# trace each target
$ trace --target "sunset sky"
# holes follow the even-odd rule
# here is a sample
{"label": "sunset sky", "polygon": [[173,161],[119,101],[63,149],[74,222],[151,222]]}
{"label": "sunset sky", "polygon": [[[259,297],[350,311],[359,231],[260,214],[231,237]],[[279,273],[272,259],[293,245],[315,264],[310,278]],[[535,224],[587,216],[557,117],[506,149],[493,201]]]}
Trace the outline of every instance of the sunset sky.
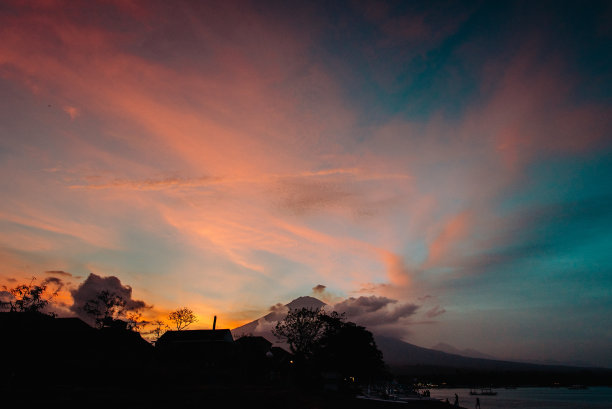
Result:
{"label": "sunset sky", "polygon": [[201,318],[196,328],[209,328],[216,313],[219,327],[235,327],[269,313],[271,306],[308,294],[348,308],[356,320],[425,348],[441,342],[505,358],[551,360],[612,366],[612,44],[612,8],[609,2],[515,2],[189,1],[8,1],[0,4],[0,284],[9,287],[32,278],[60,277],[65,286],[60,299],[66,314],[78,287],[88,276],[115,277],[133,288],[132,298],[147,302],[150,317],[187,305]]}

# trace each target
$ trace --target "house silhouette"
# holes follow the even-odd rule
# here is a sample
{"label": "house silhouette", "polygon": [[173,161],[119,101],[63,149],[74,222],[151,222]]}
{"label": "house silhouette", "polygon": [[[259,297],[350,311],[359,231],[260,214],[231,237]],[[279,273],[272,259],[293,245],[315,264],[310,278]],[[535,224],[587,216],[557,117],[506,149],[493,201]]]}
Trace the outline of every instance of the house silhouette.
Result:
{"label": "house silhouette", "polygon": [[161,363],[166,366],[173,368],[176,373],[195,375],[206,375],[207,379],[229,375],[235,362],[236,354],[236,347],[231,333],[229,329],[213,330],[193,330],[167,331],[156,341],[155,348]]}
{"label": "house silhouette", "polygon": [[137,333],[126,329],[109,328],[95,329],[77,317],[58,318],[35,312],[1,312],[0,317],[0,350],[3,354],[3,365],[5,369],[0,372],[0,382],[15,387],[26,384],[31,381],[33,372],[46,368],[52,368],[53,375],[45,379],[48,384],[65,382],[73,384],[103,384],[109,382],[120,382],[150,360],[154,348]]}

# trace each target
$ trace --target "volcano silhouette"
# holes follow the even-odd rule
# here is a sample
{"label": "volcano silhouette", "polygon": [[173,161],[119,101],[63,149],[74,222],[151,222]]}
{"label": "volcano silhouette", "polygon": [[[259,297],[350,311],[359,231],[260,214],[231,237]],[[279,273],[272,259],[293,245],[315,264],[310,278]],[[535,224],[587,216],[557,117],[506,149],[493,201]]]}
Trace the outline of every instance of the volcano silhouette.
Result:
{"label": "volcano silhouette", "polygon": [[[396,338],[382,335],[372,331],[378,347],[383,352],[383,358],[390,367],[425,366],[436,366],[450,368],[461,368],[499,371],[508,370],[543,370],[544,365],[505,361],[493,358],[489,359],[463,356],[459,354],[444,352],[439,350],[421,347]],[[318,309],[326,306],[327,304],[316,298],[309,296],[303,296],[297,298],[285,305],[279,304],[271,308],[271,312],[260,318],[231,330],[235,338],[246,335],[261,336],[278,346],[288,349],[287,345],[281,342],[272,334],[272,330],[278,321],[283,320],[289,310],[305,308]],[[554,366],[546,366],[551,370]]]}

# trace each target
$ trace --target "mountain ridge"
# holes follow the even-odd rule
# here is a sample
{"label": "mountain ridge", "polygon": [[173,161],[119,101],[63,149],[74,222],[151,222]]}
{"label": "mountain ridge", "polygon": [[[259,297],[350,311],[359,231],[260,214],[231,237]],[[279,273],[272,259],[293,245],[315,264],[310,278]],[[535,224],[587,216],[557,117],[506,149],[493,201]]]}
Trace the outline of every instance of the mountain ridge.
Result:
{"label": "mountain ridge", "polygon": [[[238,337],[246,335],[262,336],[274,344],[283,345],[272,335],[271,330],[275,324],[286,316],[286,311],[281,311],[275,306],[273,306],[268,314],[241,326],[231,329],[231,331],[234,337]],[[309,296],[301,296],[282,306],[290,310],[305,308],[319,309],[327,305],[327,304],[317,298]]]}
{"label": "mountain ridge", "polygon": [[459,355],[466,357],[475,358],[479,358],[495,360],[499,360],[500,358],[490,355],[481,352],[470,348],[465,349],[461,350],[447,343],[440,342],[430,348],[431,349],[452,354]]}
{"label": "mountain ridge", "polygon": [[[552,365],[548,364],[505,360],[484,354],[474,350],[466,349],[467,353],[477,354],[480,356],[466,356],[461,354],[462,351],[450,345],[442,343],[437,344],[436,347],[446,348],[449,352],[433,348],[422,347],[404,341],[400,339],[373,333],[377,345],[383,354],[383,358],[390,367],[423,366],[437,366],[451,368],[461,368],[496,371],[542,370],[544,368],[552,369],[557,368],[574,368],[573,366],[560,363]],[[262,336],[277,346],[287,347],[284,343],[280,342],[272,335],[272,330],[278,321],[283,319],[289,309],[312,308],[321,308],[328,304],[310,296],[299,297],[284,305],[285,309],[272,307],[271,312],[260,318],[230,330],[235,337],[247,335]]]}

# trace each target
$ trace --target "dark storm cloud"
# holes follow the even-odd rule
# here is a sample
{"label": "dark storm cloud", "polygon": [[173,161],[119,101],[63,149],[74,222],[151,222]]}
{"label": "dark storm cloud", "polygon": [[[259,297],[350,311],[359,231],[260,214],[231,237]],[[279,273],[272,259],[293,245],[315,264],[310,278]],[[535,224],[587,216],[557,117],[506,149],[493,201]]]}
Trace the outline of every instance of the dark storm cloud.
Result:
{"label": "dark storm cloud", "polygon": [[321,284],[319,284],[312,288],[313,293],[318,294],[320,294],[324,292],[326,288],[326,286]]}
{"label": "dark storm cloud", "polygon": [[54,276],[58,276],[73,277],[73,276],[71,273],[60,270],[52,270],[48,271],[45,271],[45,275],[46,274]]}
{"label": "dark storm cloud", "polygon": [[49,277],[43,280],[43,284],[53,283],[54,284],[63,286],[63,282],[60,278],[54,277]]}
{"label": "dark storm cloud", "polygon": [[353,321],[360,325],[373,328],[385,325],[400,324],[400,321],[415,314],[419,307],[414,304],[402,304],[395,300],[386,297],[372,296],[362,296],[357,298],[352,297],[345,300],[334,305],[333,309],[340,313],[345,313],[348,320]]}
{"label": "dark storm cloud", "polygon": [[144,301],[132,299],[132,288],[127,285],[123,285],[119,279],[114,276],[102,277],[92,273],[88,277],[78,288],[71,291],[74,303],[69,309],[80,317],[89,320],[90,318],[83,310],[83,306],[90,300],[95,299],[98,294],[102,291],[108,291],[122,297],[126,302],[126,308],[129,310],[136,310],[146,308],[147,304]]}
{"label": "dark storm cloud", "polygon": [[[352,297],[324,308],[329,312],[334,311],[345,314],[346,320],[365,327],[373,333],[381,335],[402,337],[408,333],[408,324],[405,320],[414,315],[420,306],[413,304],[405,304],[391,298],[375,296],[363,296],[356,298]],[[268,314],[245,328],[245,332],[260,335],[265,334],[273,339],[271,333],[277,322],[284,319],[289,311],[286,305],[279,303],[270,307]]]}
{"label": "dark storm cloud", "polygon": [[399,301],[380,296],[370,296],[368,297],[362,296],[357,298],[351,297],[335,305],[336,309],[349,315],[360,314],[377,311],[387,306],[388,305],[397,303]]}
{"label": "dark storm cloud", "polygon": [[[47,290],[48,290],[52,293],[56,293],[63,289],[65,285],[65,284],[62,279],[61,279],[57,277],[48,277],[43,280],[41,284],[47,286]],[[51,284],[51,286],[48,285]]]}

